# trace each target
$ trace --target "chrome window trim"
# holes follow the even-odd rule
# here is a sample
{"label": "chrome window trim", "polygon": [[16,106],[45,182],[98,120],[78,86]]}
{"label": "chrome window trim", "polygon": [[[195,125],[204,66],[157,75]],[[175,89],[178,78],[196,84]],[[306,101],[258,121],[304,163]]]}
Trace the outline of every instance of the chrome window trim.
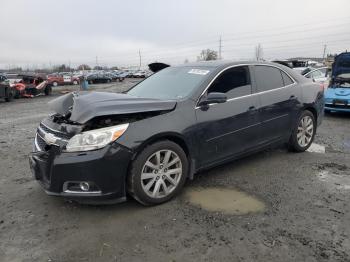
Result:
{"label": "chrome window trim", "polygon": [[[275,91],[285,88],[290,87],[298,83],[297,82],[288,72],[287,72],[277,66],[268,64],[239,64],[237,65],[233,65],[225,68],[220,71],[210,82],[201,94],[198,99],[196,103],[195,109],[197,109],[201,108],[198,104],[200,100],[205,93],[213,82],[215,81],[220,74],[227,70],[235,67],[244,66],[250,66],[248,65],[255,66],[268,66],[276,68],[280,70],[289,76],[293,82],[293,83],[288,85],[277,88],[259,92],[254,93],[247,95],[242,96],[228,99],[227,100],[226,102],[229,102],[240,99],[256,95],[258,95]],[[208,104],[208,106],[215,105],[218,103],[211,103],[213,104]],[[282,79],[283,81],[283,77],[281,75]],[[249,85],[252,86],[252,84]]]}

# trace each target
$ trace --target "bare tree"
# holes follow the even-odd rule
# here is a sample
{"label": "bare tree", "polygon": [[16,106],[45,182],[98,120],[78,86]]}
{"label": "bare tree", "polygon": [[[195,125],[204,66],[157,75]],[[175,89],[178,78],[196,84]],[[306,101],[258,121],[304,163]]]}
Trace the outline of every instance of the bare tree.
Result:
{"label": "bare tree", "polygon": [[78,70],[90,70],[91,69],[89,65],[83,64],[82,64],[78,66],[77,69]]}
{"label": "bare tree", "polygon": [[259,43],[255,48],[255,59],[258,61],[262,61],[263,59],[263,49],[261,44]]}
{"label": "bare tree", "polygon": [[197,58],[198,61],[203,61],[216,60],[218,59],[218,55],[217,51],[216,51],[209,49],[205,49],[207,50],[202,50],[200,54]]}

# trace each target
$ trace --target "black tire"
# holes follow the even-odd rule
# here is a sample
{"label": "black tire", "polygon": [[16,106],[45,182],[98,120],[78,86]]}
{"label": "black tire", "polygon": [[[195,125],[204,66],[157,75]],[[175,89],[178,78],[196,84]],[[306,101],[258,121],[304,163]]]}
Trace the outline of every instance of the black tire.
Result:
{"label": "black tire", "polygon": [[6,94],[5,101],[8,102],[12,101],[14,98],[14,92],[12,88],[8,88],[6,91]]}
{"label": "black tire", "polygon": [[52,81],[52,86],[56,87],[57,85],[58,87],[58,82],[54,81],[53,83]]}
{"label": "black tire", "polygon": [[44,92],[46,96],[48,96],[52,94],[52,86],[50,85],[51,86],[46,86]]}
{"label": "black tire", "polygon": [[75,80],[71,83],[74,85],[78,85],[79,84],[77,80]]}
{"label": "black tire", "polygon": [[[299,116],[297,121],[294,126],[293,131],[289,140],[288,147],[290,151],[297,152],[303,152],[307,150],[311,145],[314,139],[316,132],[317,124],[314,116],[313,113],[307,110],[304,110]],[[311,139],[305,146],[301,145],[298,141],[298,128],[301,122],[304,117],[310,117],[312,121],[313,129]]]}
{"label": "black tire", "polygon": [[[188,160],[186,155],[182,148],[177,144],[171,141],[167,140],[162,140],[149,145],[144,148],[136,157],[132,162],[127,179],[128,193],[136,200],[142,204],[147,206],[160,204],[168,201],[175,196],[180,192],[186,180],[188,172]],[[141,184],[141,175],[144,165],[150,156],[160,150],[170,150],[176,153],[181,160],[182,170],[182,174],[180,178],[178,183],[175,188],[171,193],[166,196],[159,198],[154,198],[147,195],[143,188]]]}
{"label": "black tire", "polygon": [[18,90],[16,90],[14,96],[15,99],[19,99],[21,95],[20,96],[20,91]]}

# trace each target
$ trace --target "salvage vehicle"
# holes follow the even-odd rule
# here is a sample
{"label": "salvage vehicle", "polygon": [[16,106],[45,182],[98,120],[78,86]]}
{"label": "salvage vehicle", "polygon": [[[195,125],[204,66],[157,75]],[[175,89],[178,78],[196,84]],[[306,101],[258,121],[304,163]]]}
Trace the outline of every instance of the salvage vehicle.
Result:
{"label": "salvage vehicle", "polygon": [[91,74],[87,76],[87,80],[89,84],[104,83],[108,83],[112,82],[112,78],[104,74]]}
{"label": "salvage vehicle", "polygon": [[328,112],[350,112],[350,52],[340,53],[337,57],[336,55],[334,62],[332,66],[332,73],[330,83],[325,93],[325,111]]}
{"label": "salvage vehicle", "polygon": [[304,72],[302,72],[302,76],[303,75],[307,78],[311,79],[315,82],[322,84],[324,87],[325,88],[327,87],[329,82],[328,75],[328,68],[326,67],[322,67],[320,68],[308,68],[308,70],[304,70]]}
{"label": "salvage vehicle", "polygon": [[235,62],[215,61],[197,63],[165,68],[137,84],[125,94],[98,92],[84,92],[67,94],[49,102],[50,108],[56,113],[44,119],[38,127],[29,161],[33,173],[48,195],[60,196],[82,202],[120,202],[125,200],[128,194],[144,205],[153,205],[166,202],[179,193],[187,178],[192,179],[197,172],[276,145],[287,144],[291,151],[304,152],[312,143],[318,126],[322,120],[324,106],[323,91],[320,86],[285,66],[273,63],[253,62]]}
{"label": "salvage vehicle", "polygon": [[80,82],[79,77],[73,75],[67,74],[51,74],[47,76],[47,79],[48,83],[55,87],[59,85],[78,85]]}
{"label": "salvage vehicle", "polygon": [[52,91],[52,85],[47,82],[43,77],[34,75],[21,75],[21,80],[20,80],[12,85],[15,90],[15,98],[26,97],[33,97],[44,94],[47,95],[51,95]]}
{"label": "salvage vehicle", "polygon": [[10,82],[5,75],[0,75],[0,98],[4,98],[6,102],[9,102],[13,100],[15,94],[15,90],[10,84]]}

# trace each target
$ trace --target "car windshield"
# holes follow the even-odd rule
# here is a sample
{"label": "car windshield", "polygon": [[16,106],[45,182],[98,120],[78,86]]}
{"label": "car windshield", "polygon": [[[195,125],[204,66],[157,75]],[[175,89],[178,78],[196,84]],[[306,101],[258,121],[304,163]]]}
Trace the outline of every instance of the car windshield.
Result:
{"label": "car windshield", "polygon": [[141,82],[129,91],[128,94],[134,96],[139,97],[161,99],[180,99],[185,97],[189,95],[201,82],[205,80],[213,68],[209,67],[189,67],[169,67],[162,70],[153,75]]}

